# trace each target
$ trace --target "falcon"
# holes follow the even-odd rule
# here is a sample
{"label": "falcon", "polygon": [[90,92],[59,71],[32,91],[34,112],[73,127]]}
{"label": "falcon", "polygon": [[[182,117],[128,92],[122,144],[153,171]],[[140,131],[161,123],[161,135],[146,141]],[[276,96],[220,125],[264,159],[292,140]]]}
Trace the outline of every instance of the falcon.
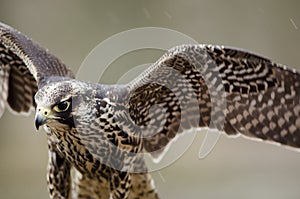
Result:
{"label": "falcon", "polygon": [[144,154],[148,153],[154,158],[159,159],[175,139],[181,134],[192,128],[206,128],[219,130],[228,135],[241,135],[287,146],[296,149],[300,147],[300,74],[294,69],[273,62],[269,59],[243,50],[229,47],[209,45],[183,45],[175,47],[166,52],[161,58],[131,82],[123,85],[106,85],[76,80],[72,71],[53,55],[26,36],[5,24],[0,23],[0,115],[8,105],[15,113],[25,113],[35,110],[35,123],[36,129],[43,126],[47,133],[49,156],[47,179],[50,198],[82,198],[120,199],[149,198],[155,199],[159,197],[144,160]]}

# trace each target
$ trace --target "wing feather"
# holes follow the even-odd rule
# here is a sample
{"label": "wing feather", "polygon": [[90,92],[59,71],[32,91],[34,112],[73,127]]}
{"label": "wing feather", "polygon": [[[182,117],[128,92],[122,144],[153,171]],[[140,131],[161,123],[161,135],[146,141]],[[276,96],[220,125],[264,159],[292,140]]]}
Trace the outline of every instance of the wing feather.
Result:
{"label": "wing feather", "polygon": [[300,107],[300,74],[295,70],[273,62],[267,58],[243,50],[228,47],[207,45],[183,45],[170,50],[147,70],[129,84],[129,98],[128,107],[132,120],[143,129],[143,147],[155,157],[159,156],[167,145],[183,131],[195,127],[204,127],[215,128],[228,134],[239,134],[280,143],[294,147],[300,147],[300,121],[299,117]]}
{"label": "wing feather", "polygon": [[74,76],[70,69],[65,66],[60,60],[51,54],[45,49],[41,47],[36,43],[21,33],[5,24],[0,23],[0,87],[1,91],[0,98],[0,117],[5,110],[5,101],[7,101],[12,110],[18,113],[27,113],[34,105],[34,96],[38,89],[51,82],[53,77],[70,78],[74,78]]}
{"label": "wing feather", "polygon": [[[5,104],[8,104],[13,111],[17,113],[28,113],[34,106],[35,108],[34,96],[38,89],[49,83],[67,78],[74,78],[74,76],[70,69],[65,66],[60,60],[26,36],[12,28],[0,22],[0,118],[5,109]],[[56,147],[56,142],[49,139],[49,157],[48,180],[48,186],[50,195],[54,197],[58,195],[68,197],[70,188],[70,166],[64,158],[60,157],[59,151]]]}

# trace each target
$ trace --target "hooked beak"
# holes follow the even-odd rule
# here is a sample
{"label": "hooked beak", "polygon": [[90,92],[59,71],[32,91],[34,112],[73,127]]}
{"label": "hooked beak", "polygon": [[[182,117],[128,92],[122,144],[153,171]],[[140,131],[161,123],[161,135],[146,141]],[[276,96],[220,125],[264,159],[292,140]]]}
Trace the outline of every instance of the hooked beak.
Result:
{"label": "hooked beak", "polygon": [[50,112],[42,108],[38,108],[35,116],[35,124],[36,130],[38,130],[40,126],[44,125],[49,119],[47,116],[49,113]]}

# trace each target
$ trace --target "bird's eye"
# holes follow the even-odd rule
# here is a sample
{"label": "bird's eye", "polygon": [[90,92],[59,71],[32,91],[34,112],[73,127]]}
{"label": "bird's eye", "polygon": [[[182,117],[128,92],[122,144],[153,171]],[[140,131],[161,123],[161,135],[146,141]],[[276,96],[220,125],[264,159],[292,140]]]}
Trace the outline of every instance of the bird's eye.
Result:
{"label": "bird's eye", "polygon": [[59,103],[55,106],[54,107],[53,109],[57,112],[62,112],[67,111],[70,105],[70,102],[68,101],[63,101]]}

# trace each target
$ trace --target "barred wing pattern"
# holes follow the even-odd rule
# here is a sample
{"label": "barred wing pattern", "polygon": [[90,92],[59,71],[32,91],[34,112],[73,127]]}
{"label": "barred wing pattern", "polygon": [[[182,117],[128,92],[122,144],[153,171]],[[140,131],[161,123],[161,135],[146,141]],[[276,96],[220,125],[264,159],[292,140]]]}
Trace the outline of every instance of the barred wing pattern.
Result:
{"label": "barred wing pattern", "polygon": [[0,23],[0,75],[1,79],[0,92],[0,114],[2,114],[4,110],[4,106],[6,99],[13,111],[27,113],[34,104],[33,97],[37,90],[37,87],[41,88],[44,85],[50,82],[53,77],[68,77],[73,78],[73,74],[61,61],[27,37],[14,29],[4,24]]}
{"label": "barred wing pattern", "polygon": [[[150,153],[155,157],[159,157],[169,144],[173,140],[182,132],[195,127],[206,127],[224,131],[230,135],[242,134],[248,136],[271,141],[294,147],[300,147],[300,98],[300,76],[297,71],[282,65],[274,63],[268,59],[241,50],[218,46],[202,45],[182,45],[170,50],[152,66],[133,81],[126,85],[115,85],[105,94],[112,98],[108,109],[105,101],[105,112],[97,112],[105,121],[110,136],[119,144],[115,159],[122,160],[121,146],[138,152],[141,148],[140,142],[144,150]],[[4,111],[6,102],[16,113],[25,113],[35,106],[33,97],[37,91],[46,85],[53,82],[58,82],[52,91],[58,91],[61,81],[74,78],[73,74],[61,61],[27,37],[10,27],[0,23],[0,115]],[[129,194],[129,187],[133,192],[133,197],[147,196],[158,197],[149,174],[136,175],[130,180],[128,172],[121,173],[117,171],[107,177],[110,181],[101,182],[99,175],[106,174],[100,166],[101,161],[95,161],[88,150],[81,150],[83,146],[75,134],[80,128],[64,128],[49,124],[56,133],[48,135],[49,158],[48,173],[48,185],[51,198],[70,198],[71,180],[71,175],[70,171],[74,164],[78,166],[83,174],[90,169],[99,172],[95,177],[80,180],[72,186],[79,188],[75,193],[87,198],[91,198],[91,190],[95,189],[99,197],[108,197],[109,193],[114,198],[120,198]],[[84,123],[89,125],[83,132],[93,129],[102,136],[103,131],[96,125],[90,124],[94,115],[89,112],[80,112],[75,113],[89,119]],[[89,94],[84,102],[92,106],[91,110],[96,110]],[[69,151],[63,155],[57,149],[57,138],[60,142],[61,151]],[[107,193],[98,193],[101,186],[106,188]],[[144,165],[142,159],[137,159],[141,163],[135,165]],[[50,99],[49,95],[45,95],[45,101]],[[77,81],[66,81],[78,85]],[[103,84],[93,88],[104,88]],[[97,146],[102,141],[97,139]],[[65,136],[57,136],[60,132]],[[89,140],[90,136],[82,137]],[[106,90],[98,89],[101,93]],[[134,137],[128,133],[138,135]],[[73,155],[77,158],[72,159]]]}
{"label": "barred wing pattern", "polygon": [[[58,79],[70,78],[74,77],[70,69],[67,68],[61,61],[27,37],[16,30],[4,24],[0,23],[0,118],[5,109],[5,104],[8,103],[12,110],[18,113],[28,113],[35,105],[34,96],[38,89],[49,83]],[[68,189],[70,189],[68,182],[69,178],[70,166],[63,157],[61,157],[56,147],[53,147],[54,143],[49,138],[48,142],[49,148],[49,160],[48,167],[49,171],[47,177],[50,194],[54,197],[62,196],[61,193],[67,198],[69,193]]]}
{"label": "barred wing pattern", "polygon": [[[294,69],[275,63],[268,59],[243,50],[220,46],[204,45],[183,45],[170,50],[159,60],[137,78],[128,84],[130,95],[128,105],[129,112],[133,120],[143,131],[143,143],[145,151],[149,152],[155,157],[159,157],[169,143],[180,133],[193,127],[207,127],[219,129],[230,135],[241,134],[252,137],[279,143],[293,147],[300,147],[300,74]],[[175,73],[177,77],[173,78]]]}

